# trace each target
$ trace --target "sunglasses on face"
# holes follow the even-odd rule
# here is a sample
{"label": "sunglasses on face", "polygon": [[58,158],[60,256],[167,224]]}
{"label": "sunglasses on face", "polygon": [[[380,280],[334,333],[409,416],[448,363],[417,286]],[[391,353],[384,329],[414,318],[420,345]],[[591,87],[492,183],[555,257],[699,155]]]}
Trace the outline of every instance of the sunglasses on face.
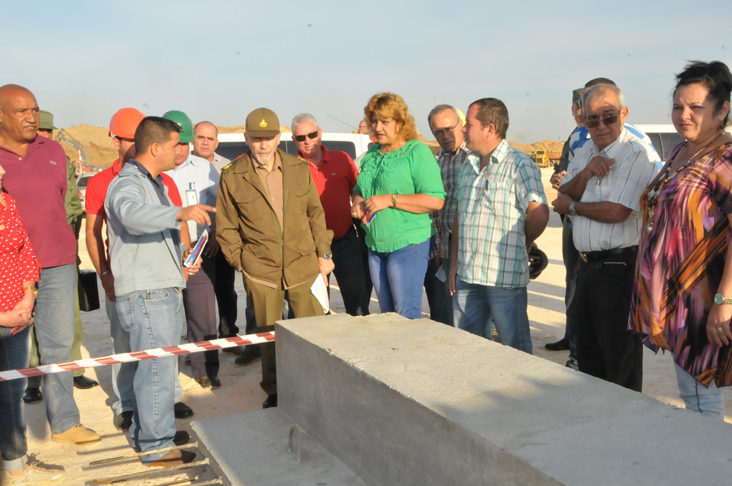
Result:
{"label": "sunglasses on face", "polygon": [[433,133],[435,137],[442,137],[448,134],[453,132],[460,122],[459,119],[458,121],[454,126],[436,130]]}
{"label": "sunglasses on face", "polygon": [[306,139],[306,137],[312,140],[316,138],[318,134],[318,130],[315,131],[310,133],[306,135],[299,135],[294,137],[296,141],[300,142],[304,142]]}
{"label": "sunglasses on face", "polygon": [[600,120],[604,125],[608,126],[616,123],[619,117],[619,114],[614,114],[606,116],[601,119],[597,116],[593,116],[585,117],[585,126],[588,128],[597,128],[600,124]]}

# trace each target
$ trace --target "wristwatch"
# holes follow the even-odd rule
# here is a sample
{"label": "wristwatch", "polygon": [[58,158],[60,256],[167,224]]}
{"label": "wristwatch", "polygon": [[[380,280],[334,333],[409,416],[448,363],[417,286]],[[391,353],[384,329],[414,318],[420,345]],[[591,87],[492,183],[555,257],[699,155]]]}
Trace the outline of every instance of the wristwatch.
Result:
{"label": "wristwatch", "polygon": [[732,298],[726,298],[720,294],[716,294],[714,298],[714,302],[719,305],[730,304],[732,304]]}
{"label": "wristwatch", "polygon": [[328,260],[332,259],[332,253],[327,253],[322,256],[322,258]]}
{"label": "wristwatch", "polygon": [[398,196],[397,194],[393,194],[392,197],[392,207],[395,208],[396,208],[397,196]]}
{"label": "wristwatch", "polygon": [[569,207],[569,214],[572,216],[577,216],[578,214],[575,208],[576,201],[573,201]]}

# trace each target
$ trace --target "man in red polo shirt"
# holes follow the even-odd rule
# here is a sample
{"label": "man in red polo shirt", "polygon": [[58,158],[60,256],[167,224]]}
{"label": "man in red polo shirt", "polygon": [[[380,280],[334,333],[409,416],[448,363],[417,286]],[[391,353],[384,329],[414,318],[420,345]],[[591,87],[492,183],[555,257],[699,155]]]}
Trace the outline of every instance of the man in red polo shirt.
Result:
{"label": "man in red polo shirt", "polygon": [[303,113],[296,116],[292,122],[293,139],[298,149],[298,156],[308,162],[324,210],[327,228],[334,233],[331,249],[335,268],[333,272],[338,283],[347,313],[354,316],[369,314],[370,291],[367,286],[367,280],[361,246],[351,215],[351,198],[358,174],[357,170],[351,158],[345,152],[327,149],[321,142],[322,131],[312,114]]}
{"label": "man in red polo shirt", "polygon": [[[118,153],[118,158],[111,167],[102,171],[91,178],[88,183],[85,200],[86,212],[86,237],[88,252],[94,266],[100,277],[106,296],[106,311],[109,319],[114,354],[130,352],[130,334],[121,327],[115,305],[114,277],[111,272],[109,261],[107,236],[103,234],[103,228],[106,218],[104,204],[108,188],[113,179],[117,176],[127,162],[135,156],[134,134],[139,124],[145,116],[139,111],[133,108],[122,108],[111,118],[109,133],[113,140],[113,144]],[[113,380],[113,389],[118,399],[112,405],[114,413],[114,424],[117,429],[127,431],[131,425],[134,399],[133,382],[136,367],[136,363],[112,364]],[[176,380],[176,393],[175,414],[176,418],[186,418],[193,415],[193,411],[181,401],[182,386]],[[176,183],[168,176],[162,174],[163,182],[168,187],[168,195],[175,206],[183,207]],[[190,246],[186,222],[181,222],[181,241],[186,247]]]}

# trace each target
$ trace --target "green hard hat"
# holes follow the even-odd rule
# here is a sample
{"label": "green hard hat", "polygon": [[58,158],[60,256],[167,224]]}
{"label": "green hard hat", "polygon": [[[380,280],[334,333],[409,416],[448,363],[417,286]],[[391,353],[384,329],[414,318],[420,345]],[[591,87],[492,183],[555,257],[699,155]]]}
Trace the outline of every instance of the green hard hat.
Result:
{"label": "green hard hat", "polygon": [[52,130],[57,129],[53,123],[53,114],[47,111],[39,110],[39,124],[38,129],[43,130]]}
{"label": "green hard hat", "polygon": [[191,120],[184,112],[176,110],[172,110],[165,113],[162,117],[174,122],[181,128],[180,137],[180,143],[191,143],[193,140],[193,125]]}

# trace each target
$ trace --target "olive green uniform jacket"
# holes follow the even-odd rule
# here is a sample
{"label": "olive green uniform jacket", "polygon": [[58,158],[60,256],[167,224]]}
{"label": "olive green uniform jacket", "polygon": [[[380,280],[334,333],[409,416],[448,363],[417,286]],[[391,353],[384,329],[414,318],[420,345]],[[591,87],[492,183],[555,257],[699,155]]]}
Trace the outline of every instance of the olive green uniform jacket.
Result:
{"label": "olive green uniform jacket", "polygon": [[318,257],[329,253],[333,232],[326,228],[324,212],[307,162],[277,149],[282,161],[283,195],[283,215],[282,229],[259,176],[254,170],[250,156],[246,153],[222,170],[220,185],[217,201],[217,239],[229,264],[249,277],[276,287],[281,283],[285,289],[312,279],[319,274]]}

